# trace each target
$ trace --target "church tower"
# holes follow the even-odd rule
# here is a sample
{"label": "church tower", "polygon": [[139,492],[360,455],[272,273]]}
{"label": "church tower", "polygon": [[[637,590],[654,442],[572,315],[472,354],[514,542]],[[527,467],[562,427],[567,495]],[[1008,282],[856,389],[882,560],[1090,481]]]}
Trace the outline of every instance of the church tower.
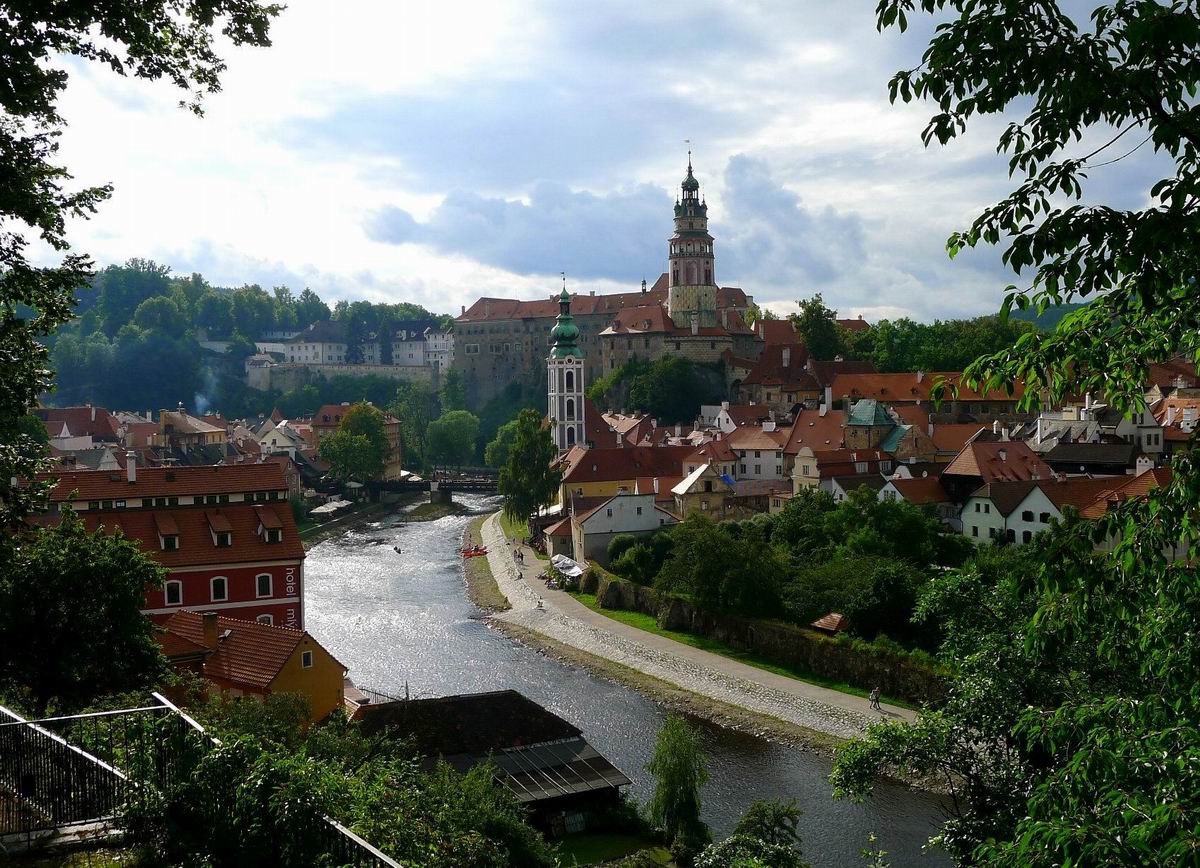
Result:
{"label": "church tower", "polygon": [[551,333],[552,346],[548,360],[548,412],[553,428],[554,443],[562,452],[584,442],[584,353],[579,344],[579,331],[570,312],[571,298],[564,285],[559,301],[560,312]]}
{"label": "church tower", "polygon": [[717,326],[717,289],[715,277],[713,238],[708,232],[707,205],[700,195],[700,184],[694,176],[689,150],[687,173],[681,185],[681,196],[675,203],[674,233],[669,240],[669,266],[668,313],[678,327],[689,327],[696,321],[701,328]]}

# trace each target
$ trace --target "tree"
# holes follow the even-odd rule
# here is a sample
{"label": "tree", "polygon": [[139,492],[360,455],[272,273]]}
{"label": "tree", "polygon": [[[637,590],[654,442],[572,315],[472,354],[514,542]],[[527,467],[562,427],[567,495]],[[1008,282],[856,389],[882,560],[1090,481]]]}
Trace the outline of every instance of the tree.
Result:
{"label": "tree", "polygon": [[402,383],[397,389],[389,410],[401,423],[406,462],[413,466],[423,466],[426,458],[426,442],[427,430],[432,418],[434,396],[429,386],[423,383]]}
{"label": "tree", "polygon": [[801,840],[798,830],[798,825],[802,812],[794,798],[785,802],[778,800],[759,800],[752,803],[745,811],[735,827],[734,834],[749,836],[770,845],[799,849]]}
{"label": "tree", "polygon": [[453,368],[444,373],[439,394],[442,412],[466,409],[466,399],[464,382],[461,373]]}
{"label": "tree", "polygon": [[234,331],[233,302],[228,295],[212,291],[208,291],[201,296],[196,305],[195,324],[199,327],[205,329],[211,339],[217,339],[227,337]]}
{"label": "tree", "polygon": [[541,413],[531,409],[523,409],[517,417],[515,438],[509,450],[506,464],[501,468],[498,481],[498,491],[504,498],[504,512],[513,521],[523,521],[552,502],[561,480],[561,472],[553,466],[558,453],[549,427],[543,426]]}
{"label": "tree", "polygon": [[133,258],[121,266],[112,265],[106,268],[96,277],[93,288],[97,293],[97,306],[107,332],[112,335],[124,324],[132,319],[138,307],[146,301],[160,296],[164,297],[170,294],[170,269],[148,260]]}
{"label": "tree", "polygon": [[510,452],[516,440],[518,431],[518,423],[516,419],[506,423],[499,428],[494,439],[485,448],[484,459],[486,466],[499,468],[507,465]]}
{"label": "tree", "polygon": [[817,293],[812,298],[798,301],[799,312],[791,316],[794,327],[801,341],[805,346],[811,358],[819,360],[831,360],[843,352],[843,348],[836,319],[837,313],[824,305],[822,294]]}
{"label": "tree", "polygon": [[341,429],[323,438],[319,445],[319,456],[330,464],[330,471],[334,477],[343,481],[365,482],[381,475],[383,466],[378,453],[367,436],[352,434]]}
{"label": "tree", "polygon": [[788,846],[768,843],[749,835],[735,833],[721,842],[708,846],[696,858],[693,868],[809,868],[809,864],[803,859],[798,851]]}
{"label": "tree", "polygon": [[273,328],[275,307],[273,298],[258,285],[247,285],[234,290],[232,297],[234,329],[252,340],[261,338],[263,333]]}
{"label": "tree", "polygon": [[338,430],[354,435],[365,437],[370,445],[373,453],[373,462],[378,464],[379,472],[376,476],[381,475],[391,451],[391,445],[386,431],[384,416],[380,410],[367,402],[358,402],[351,406],[342,417]]}
{"label": "tree", "polygon": [[315,292],[306,287],[300,294],[297,300],[295,308],[296,316],[296,325],[297,329],[303,329],[315,322],[329,320],[331,316],[330,309]]}
{"label": "tree", "polygon": [[459,466],[469,463],[474,458],[479,425],[479,419],[466,410],[457,410],[444,413],[428,425],[426,436],[427,461],[434,464],[455,465]]}
{"label": "tree", "polygon": [[695,855],[712,837],[701,818],[701,790],[708,780],[707,759],[698,735],[682,717],[673,714],[668,716],[658,735],[653,755],[645,768],[655,778],[655,791],[647,807],[651,822],[662,831],[670,847],[678,853]]}
{"label": "tree", "polygon": [[724,396],[724,379],[710,377],[712,371],[698,366],[686,359],[678,356],[668,356],[655,361],[642,373],[635,374],[629,381],[629,406],[646,411],[663,423],[690,422],[697,417],[701,405],[719,403]]}
{"label": "tree", "polygon": [[[203,94],[217,91],[224,65],[213,49],[214,23],[220,19],[222,32],[233,44],[268,45],[268,25],[282,7],[245,0],[206,0],[200,3],[159,0],[147,3],[120,0],[103,6],[66,7],[58,4],[7,5],[0,21],[4,87],[0,87],[0,174],[4,179],[0,202],[0,401],[0,527],[13,528],[24,515],[44,502],[45,486],[12,487],[11,479],[32,479],[42,463],[38,445],[14,429],[15,423],[53,383],[44,338],[70,319],[76,291],[94,275],[88,257],[70,253],[66,234],[67,218],[87,218],[112,193],[109,186],[73,188],[68,170],[55,163],[62,120],[56,104],[69,79],[71,66],[58,61],[68,56],[97,60],[117,73],[151,80],[164,78],[188,93],[189,106],[198,113]],[[64,258],[56,264],[36,266],[27,259],[26,249],[34,238]],[[32,318],[18,314],[18,305],[37,312]],[[126,307],[131,313],[146,295]]]}
{"label": "tree", "polygon": [[[1175,461],[1171,483],[1115,508],[1095,523],[1072,521],[1035,539],[1033,558],[987,578],[961,573],[937,578],[932,602],[949,605],[944,654],[956,664],[945,705],[912,723],[877,726],[840,753],[833,774],[838,791],[859,796],[885,767],[942,774],[953,794],[954,814],[941,830],[952,856],[961,863],[992,865],[1186,864],[1197,859],[1193,817],[1200,813],[1200,664],[1195,630],[1200,594],[1193,567],[1172,558],[1179,544],[1195,546],[1200,473],[1194,450]],[[1179,352],[1194,360],[1200,353],[1200,293],[1195,290],[1199,134],[1193,97],[1200,44],[1200,22],[1193,4],[1117,3],[1097,5],[1083,25],[1053,2],[1030,4],[922,0],[922,13],[956,13],[937,26],[921,64],[892,78],[893,99],[931,99],[938,104],[923,139],[946,144],[966,130],[975,115],[1024,111],[999,137],[1019,186],[946,242],[952,257],[965,247],[1004,244],[1002,260],[1017,273],[1032,272],[1024,287],[1011,286],[1002,312],[1091,300],[1061,319],[1054,331],[1024,334],[1010,347],[970,364],[963,379],[972,387],[1005,388],[1024,380],[1023,408],[1060,400],[1064,392],[1095,393],[1119,410],[1142,410],[1148,363]],[[1141,196],[1126,188],[1125,200],[1149,203],[1130,211],[1102,201],[1103,190],[1091,188],[1092,204],[1079,204],[1091,175],[1146,143],[1174,168]],[[913,0],[885,0],[878,7],[879,27],[906,27]]]}
{"label": "tree", "polygon": [[0,681],[27,696],[38,715],[53,707],[61,712],[82,708],[102,695],[150,687],[165,669],[154,635],[154,625],[141,613],[147,588],[161,586],[165,571],[139,549],[139,545],[118,533],[88,532],[74,512],[67,509],[56,526],[19,535],[11,545],[12,562],[0,571],[0,648]]}
{"label": "tree", "polygon": [[172,338],[180,338],[186,330],[187,322],[185,315],[171,298],[166,296],[157,296],[148,299],[140,304],[134,313],[133,322],[143,329],[161,333]]}

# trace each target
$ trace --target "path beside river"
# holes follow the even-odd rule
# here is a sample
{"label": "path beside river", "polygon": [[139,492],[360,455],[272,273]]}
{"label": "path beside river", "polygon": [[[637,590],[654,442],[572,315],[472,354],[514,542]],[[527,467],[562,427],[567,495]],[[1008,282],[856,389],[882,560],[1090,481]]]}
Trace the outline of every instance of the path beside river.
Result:
{"label": "path beside river", "polygon": [[880,717],[913,719],[913,711],[884,704],[882,714],[870,710],[867,699],[793,679],[643,631],[596,613],[563,592],[547,590],[538,577],[545,565],[527,552],[525,566],[516,564],[513,547],[506,539],[495,514],[483,524],[483,536],[493,577],[513,608],[493,616],[496,620],[548,638],[555,642],[607,660],[686,691],[838,739],[852,738]]}

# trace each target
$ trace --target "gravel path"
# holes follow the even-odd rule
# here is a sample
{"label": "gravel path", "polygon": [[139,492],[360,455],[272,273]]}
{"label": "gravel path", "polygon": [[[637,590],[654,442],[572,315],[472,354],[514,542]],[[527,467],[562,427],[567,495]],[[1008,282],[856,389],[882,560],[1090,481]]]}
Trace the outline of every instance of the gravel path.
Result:
{"label": "gravel path", "polygon": [[[545,566],[526,549],[524,569],[516,564],[513,545],[505,539],[496,516],[490,516],[482,526],[483,540],[488,549],[488,562],[497,584],[513,608],[492,617],[521,626],[580,650],[652,676],[687,691],[841,738],[854,737],[882,715],[871,711],[866,699],[779,675],[622,624],[593,611],[565,593],[547,590],[537,578]],[[914,712],[884,704],[883,717],[913,719]]]}

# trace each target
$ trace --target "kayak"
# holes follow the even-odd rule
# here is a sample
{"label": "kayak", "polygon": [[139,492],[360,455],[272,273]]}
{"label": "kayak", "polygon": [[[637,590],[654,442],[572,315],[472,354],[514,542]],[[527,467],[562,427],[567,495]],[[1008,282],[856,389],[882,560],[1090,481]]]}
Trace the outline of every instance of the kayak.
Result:
{"label": "kayak", "polygon": [[473,548],[462,549],[460,553],[462,557],[467,558],[471,557],[486,556],[488,552],[487,547],[475,547]]}

